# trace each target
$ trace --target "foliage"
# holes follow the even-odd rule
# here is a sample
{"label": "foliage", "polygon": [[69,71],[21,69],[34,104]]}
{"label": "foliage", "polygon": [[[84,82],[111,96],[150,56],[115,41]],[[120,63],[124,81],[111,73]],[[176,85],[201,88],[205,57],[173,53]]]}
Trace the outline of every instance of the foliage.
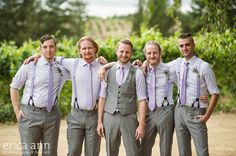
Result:
{"label": "foliage", "polygon": [[57,36],[69,35],[74,37],[81,36],[83,33],[84,22],[86,18],[84,11],[85,5],[82,1],[78,0],[66,0],[68,1],[60,0],[53,1],[51,0],[19,0],[0,0],[0,21],[1,19],[0,28],[0,41],[7,40],[15,40],[17,45],[21,45],[23,42],[29,38],[36,39],[46,33],[57,34]]}
{"label": "foliage", "polygon": [[[235,79],[236,75],[236,55],[236,29],[228,29],[222,33],[206,33],[200,32],[195,35],[196,51],[200,58],[210,63],[217,77],[217,83],[221,93],[221,98],[219,103],[216,108],[218,110],[227,111],[231,111],[236,109],[235,99],[236,85]],[[14,75],[20,66],[24,59],[36,52],[40,42],[29,40],[20,47],[18,49],[15,42],[2,42],[0,45],[0,76],[0,122],[15,121],[15,115],[11,105],[9,91],[9,85]],[[142,50],[145,43],[149,40],[154,40],[159,42],[163,50],[163,54],[162,56],[163,62],[168,62],[180,56],[180,54],[176,43],[178,34],[178,32],[174,35],[167,38],[157,29],[153,28],[149,29],[142,27],[140,36],[136,35],[131,35],[130,38],[133,42],[135,51],[131,60],[139,59],[144,60],[144,56]],[[58,40],[58,50],[57,55],[68,57],[77,57],[78,55],[76,49],[76,41],[71,38],[64,37]],[[103,41],[99,40],[100,49],[98,55],[102,55],[107,58],[108,61],[115,61],[116,59],[115,50],[116,44],[119,39],[120,38],[114,37]],[[59,105],[63,116],[67,115],[70,110],[71,91],[71,82],[66,82],[63,88],[59,101]]]}

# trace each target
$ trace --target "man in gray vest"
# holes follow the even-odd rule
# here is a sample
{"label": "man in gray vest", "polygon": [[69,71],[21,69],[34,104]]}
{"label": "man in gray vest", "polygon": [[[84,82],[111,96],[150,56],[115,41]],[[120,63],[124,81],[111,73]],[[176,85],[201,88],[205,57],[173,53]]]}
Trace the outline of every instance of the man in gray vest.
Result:
{"label": "man in gray vest", "polygon": [[[13,79],[12,83],[10,84],[11,98],[15,113],[18,123],[22,146],[22,155],[26,156],[33,155],[38,155],[38,150],[41,141],[42,154],[50,156],[57,156],[57,150],[59,131],[61,116],[57,106],[57,99],[60,92],[62,86],[66,79],[69,79],[69,75],[67,71],[62,67],[54,61],[54,56],[56,52],[56,43],[53,37],[49,35],[45,35],[41,37],[40,51],[43,57],[40,58],[36,65],[32,62],[26,65],[22,65]],[[19,90],[25,85],[23,96],[21,100],[21,106],[19,100]]]}
{"label": "man in gray vest", "polygon": [[[106,142],[106,148],[108,156],[117,156],[119,153],[119,148],[122,136],[123,141],[125,148],[127,156],[136,156],[140,155],[140,144],[139,140],[143,138],[145,129],[146,96],[146,87],[145,78],[141,70],[138,69],[131,65],[130,60],[133,50],[133,46],[130,40],[125,39],[118,42],[116,50],[116,54],[118,59],[117,63],[111,67],[108,71],[106,81],[107,82],[103,81],[100,96],[98,110],[98,123],[97,132],[101,137],[105,136]],[[138,123],[136,112],[137,114],[137,100],[139,104],[139,121]]]}

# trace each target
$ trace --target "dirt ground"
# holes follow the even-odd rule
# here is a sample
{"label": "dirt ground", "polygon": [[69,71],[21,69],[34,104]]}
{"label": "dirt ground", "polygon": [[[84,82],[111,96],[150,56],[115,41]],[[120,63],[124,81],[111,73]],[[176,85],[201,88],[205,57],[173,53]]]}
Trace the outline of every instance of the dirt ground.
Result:
{"label": "dirt ground", "polygon": [[[208,127],[209,141],[209,151],[211,156],[236,156],[236,114],[227,114],[215,113],[207,123]],[[20,142],[17,124],[12,125],[0,124],[0,156],[15,156],[21,154],[20,149]],[[61,156],[66,156],[67,151],[66,128],[66,124],[65,120],[62,120],[60,132],[59,142],[58,155]],[[156,138],[156,142],[153,149],[153,156],[159,156],[159,138]],[[178,151],[177,146],[176,137],[174,134],[174,140],[172,150],[172,156],[178,156]],[[102,156],[106,156],[105,145],[105,141],[106,140],[102,139],[102,144],[100,154]],[[125,151],[123,145],[121,145],[120,150],[120,156],[125,156]],[[197,156],[196,155],[195,151],[193,147],[193,156]]]}

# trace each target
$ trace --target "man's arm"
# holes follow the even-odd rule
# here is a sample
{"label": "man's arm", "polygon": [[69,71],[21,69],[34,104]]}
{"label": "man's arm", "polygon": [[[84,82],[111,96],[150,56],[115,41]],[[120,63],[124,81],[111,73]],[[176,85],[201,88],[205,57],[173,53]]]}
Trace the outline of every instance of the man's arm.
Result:
{"label": "man's arm", "polygon": [[105,98],[101,97],[99,98],[98,109],[98,119],[97,132],[100,137],[104,137],[104,129],[103,122],[103,118],[105,103]]}
{"label": "man's arm", "polygon": [[145,116],[147,108],[146,101],[147,100],[143,100],[139,101],[139,125],[137,129],[136,128],[135,138],[138,139],[142,139],[144,137],[145,131]]}
{"label": "man's arm", "polygon": [[11,99],[14,110],[17,120],[17,121],[22,117],[24,118],[25,117],[24,113],[20,110],[19,93],[19,90],[16,89],[11,87],[10,90]]}
{"label": "man's arm", "polygon": [[100,68],[98,72],[98,76],[100,80],[104,80],[106,73],[107,70],[113,66],[116,62],[112,62],[108,63],[101,67]]}
{"label": "man's arm", "polygon": [[217,103],[219,96],[219,94],[212,94],[209,105],[207,109],[207,112],[203,115],[198,115],[196,118],[203,122],[207,122],[211,115]]}

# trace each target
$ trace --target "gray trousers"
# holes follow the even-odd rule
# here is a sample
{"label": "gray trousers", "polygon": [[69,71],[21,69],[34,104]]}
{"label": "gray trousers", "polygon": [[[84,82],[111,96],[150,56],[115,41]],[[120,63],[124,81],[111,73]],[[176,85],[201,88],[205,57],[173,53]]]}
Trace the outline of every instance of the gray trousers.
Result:
{"label": "gray trousers", "polygon": [[37,156],[39,148],[42,148],[42,155],[45,156],[57,156],[58,138],[61,118],[61,114],[56,105],[52,108],[51,112],[47,112],[47,108],[39,108],[27,105],[21,105],[21,109],[24,113],[26,117],[19,120],[18,124],[22,147],[22,155],[27,156],[31,155],[32,156]]}
{"label": "gray trousers", "polygon": [[84,110],[77,109],[73,109],[70,113],[67,118],[67,126],[68,124],[67,132],[68,150],[69,148],[68,156],[80,156],[82,152],[83,141],[85,140],[85,146],[84,144],[85,152],[85,156],[98,156],[100,151],[100,149],[101,139],[97,133],[96,128],[97,128],[98,114],[97,110],[88,111]]}
{"label": "gray trousers", "polygon": [[196,108],[185,106],[183,106],[177,105],[175,109],[175,125],[177,138],[179,153],[180,156],[190,156],[192,155],[191,144],[191,137],[193,138],[193,142],[194,142],[197,155],[198,156],[207,156],[209,155],[208,150],[208,139],[207,128],[206,124],[201,122],[197,119],[196,118],[197,115],[203,115],[207,112],[205,108]]}
{"label": "gray trousers", "polygon": [[160,155],[163,156],[171,156],[173,138],[174,126],[174,105],[168,105],[170,106],[156,108],[154,111],[149,111],[146,115],[145,135],[142,141],[142,155],[145,156],[151,156],[152,154],[152,147],[154,146],[157,133],[159,134],[160,138]]}
{"label": "gray trousers", "polygon": [[104,114],[104,124],[105,132],[106,146],[107,156],[118,156],[119,152],[119,148],[121,141],[121,135],[122,137],[126,153],[127,156],[139,156],[140,154],[140,141],[135,139],[135,133],[138,126],[137,114],[121,115],[120,113],[116,113],[113,115],[106,112]]}

